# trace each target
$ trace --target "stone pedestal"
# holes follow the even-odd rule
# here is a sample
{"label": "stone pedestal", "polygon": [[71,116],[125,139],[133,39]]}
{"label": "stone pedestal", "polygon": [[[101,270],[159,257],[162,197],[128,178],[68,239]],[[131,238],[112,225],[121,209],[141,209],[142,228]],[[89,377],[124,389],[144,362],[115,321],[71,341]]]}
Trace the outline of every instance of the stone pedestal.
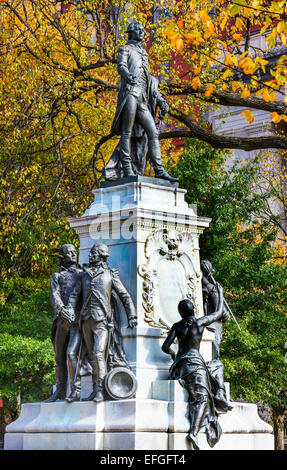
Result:
{"label": "stone pedestal", "polygon": [[[93,402],[76,402],[69,405],[65,402],[47,403],[34,403],[22,405],[21,414],[18,420],[8,426],[5,438],[5,449],[34,450],[190,450],[190,445],[186,438],[189,428],[187,394],[176,381],[163,380],[152,382],[152,399],[137,398],[119,401],[108,401],[97,404]],[[256,405],[252,404],[232,402],[233,410],[219,418],[223,433],[219,442],[215,445],[214,450],[264,450],[273,449],[273,441],[272,428],[258,417]],[[202,450],[210,450],[206,440],[205,435],[202,431],[199,435],[199,445]]]}
{"label": "stone pedestal", "polygon": [[[80,241],[80,264],[88,263],[88,252],[95,243],[102,242],[108,245],[110,250],[109,266],[119,270],[120,278],[132,296],[138,315],[138,327],[133,329],[128,328],[125,313],[120,306],[123,342],[130,366],[139,381],[136,398],[119,401],[108,401],[98,404],[91,402],[78,402],[70,404],[64,402],[23,404],[19,419],[8,426],[5,441],[5,449],[88,449],[123,450],[138,449],[161,450],[190,449],[186,437],[188,430],[188,406],[186,393],[177,382],[168,380],[168,371],[171,364],[170,357],[160,350],[169,327],[181,318],[177,310],[178,301],[188,297],[194,302],[196,316],[203,316],[199,246],[199,236],[210,223],[210,219],[197,217],[195,208],[189,207],[184,199],[185,191],[172,184],[154,178],[130,177],[114,183],[104,183],[101,188],[94,191],[95,200],[83,216],[70,220],[70,226],[78,234]],[[220,420],[223,430],[223,436],[215,448],[222,449],[273,449],[272,428],[258,418],[256,405],[234,403],[233,411],[221,416]],[[201,353],[206,361],[211,359],[213,333],[206,330],[201,345]],[[82,397],[89,395],[91,384],[90,379],[85,377],[82,381]],[[202,433],[198,438],[201,449],[209,448]]]}

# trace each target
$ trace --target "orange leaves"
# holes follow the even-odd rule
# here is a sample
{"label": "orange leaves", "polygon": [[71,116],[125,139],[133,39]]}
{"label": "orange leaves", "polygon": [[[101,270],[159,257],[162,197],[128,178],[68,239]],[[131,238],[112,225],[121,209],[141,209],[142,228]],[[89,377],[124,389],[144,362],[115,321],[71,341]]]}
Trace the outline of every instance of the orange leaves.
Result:
{"label": "orange leaves", "polygon": [[230,54],[225,57],[225,65],[230,66],[237,66],[238,64],[238,62],[237,58],[234,54]]}
{"label": "orange leaves", "polygon": [[188,44],[196,46],[198,46],[202,43],[204,42],[204,41],[200,32],[196,30],[195,30],[188,33],[182,33],[183,36]]}
{"label": "orange leaves", "polygon": [[193,70],[194,75],[199,75],[201,71],[201,66],[197,66],[199,67],[195,67]]}
{"label": "orange leaves", "polygon": [[243,28],[244,31],[246,29],[246,25],[242,20],[239,15],[238,17],[237,15],[235,22],[235,27],[239,30]]}
{"label": "orange leaves", "polygon": [[249,57],[246,57],[240,61],[238,65],[239,69],[243,71],[246,74],[250,75],[254,74],[257,69],[257,66],[253,59]]}
{"label": "orange leaves", "polygon": [[202,21],[204,23],[206,23],[210,21],[211,19],[209,15],[206,10],[200,10],[196,12],[195,11],[194,15],[193,15],[197,22]]}
{"label": "orange leaves", "polygon": [[263,90],[262,97],[266,102],[272,102],[276,101],[276,96],[275,92],[273,92],[269,93],[266,88]]}
{"label": "orange leaves", "polygon": [[[170,40],[171,46],[179,50],[183,49],[184,41],[189,45],[196,46],[201,45],[204,41],[210,38],[216,34],[216,29],[213,21],[209,15],[206,10],[199,10],[194,13],[189,19],[188,25],[181,19],[174,22],[172,20],[168,20],[168,26],[164,32],[164,35]],[[201,23],[198,26],[197,23]],[[192,5],[189,6],[192,8]]]}
{"label": "orange leaves", "polygon": [[173,30],[167,30],[165,31],[165,35],[170,41],[171,47],[178,49],[176,50],[180,50],[183,48],[184,44],[182,39],[178,33]]}
{"label": "orange leaves", "polygon": [[250,90],[246,87],[244,87],[241,93],[241,97],[244,98],[248,98],[250,95]]}
{"label": "orange leaves", "polygon": [[253,111],[247,110],[245,110],[239,115],[242,116],[244,115],[246,120],[248,123],[252,123],[254,120],[254,116],[252,112]]}
{"label": "orange leaves", "polygon": [[283,114],[284,115],[278,115],[278,113],[276,112],[274,112],[270,114],[270,117],[272,121],[276,124],[280,122],[281,120],[285,120],[283,121],[287,122],[287,115]]}
{"label": "orange leaves", "polygon": [[215,30],[215,28],[213,22],[210,20],[209,19],[206,23],[206,30],[204,34],[204,39],[208,39],[209,38],[214,34]]}
{"label": "orange leaves", "polygon": [[210,97],[212,95],[214,88],[212,84],[210,84],[206,86],[206,90],[204,94],[206,97]]}
{"label": "orange leaves", "polygon": [[232,90],[233,92],[237,92],[242,86],[241,82],[237,81],[233,81],[231,85],[232,86]]}
{"label": "orange leaves", "polygon": [[281,121],[282,117],[283,116],[278,115],[278,113],[274,112],[270,114],[270,116],[271,120],[275,123],[279,123]]}
{"label": "orange leaves", "polygon": [[239,42],[243,40],[243,38],[241,34],[235,33],[234,33],[232,37],[233,37],[234,40]]}
{"label": "orange leaves", "polygon": [[195,12],[193,16],[197,22],[201,22],[203,27],[203,37],[204,39],[208,39],[215,34],[215,26],[212,19],[210,17],[206,10],[201,10],[196,12]]}
{"label": "orange leaves", "polygon": [[192,87],[196,90],[198,89],[198,88],[201,84],[200,78],[197,76],[193,78],[191,82]]}
{"label": "orange leaves", "polygon": [[178,38],[175,43],[175,46],[177,50],[181,50],[183,48],[184,44],[182,38]]}
{"label": "orange leaves", "polygon": [[255,95],[261,95],[262,93],[262,98],[267,102],[273,102],[277,99],[275,91],[271,91],[271,93],[267,88],[263,88],[255,93],[257,94]]}
{"label": "orange leaves", "polygon": [[[248,98],[250,95],[251,94],[249,88],[239,81],[231,81],[230,84],[233,92],[235,93],[240,90],[241,90],[240,96],[243,98]],[[224,89],[227,89],[227,85],[226,88]]]}

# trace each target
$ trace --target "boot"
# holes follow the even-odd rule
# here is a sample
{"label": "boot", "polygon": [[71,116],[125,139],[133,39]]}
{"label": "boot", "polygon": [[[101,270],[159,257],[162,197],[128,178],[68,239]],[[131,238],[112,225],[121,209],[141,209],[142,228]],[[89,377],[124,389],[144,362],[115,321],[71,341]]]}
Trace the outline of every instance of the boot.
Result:
{"label": "boot", "polygon": [[131,163],[123,163],[122,161],[122,167],[124,175],[124,177],[135,176],[135,175],[132,169]]}
{"label": "boot", "polygon": [[172,177],[164,170],[164,166],[162,161],[161,154],[160,146],[158,138],[148,139],[148,149],[149,157],[154,168],[155,173],[155,177],[167,180],[171,182],[176,182],[179,180],[177,179]]}
{"label": "boot", "polygon": [[94,398],[93,397],[93,401],[99,403],[103,401],[104,401],[104,396],[103,391],[98,390]]}
{"label": "boot", "polygon": [[170,176],[163,168],[160,170],[155,171],[155,177],[159,178],[172,182],[178,182],[178,179]]}
{"label": "boot", "polygon": [[44,401],[47,403],[55,402],[58,400],[64,400],[66,395],[66,387],[60,386],[58,385],[56,389],[52,395],[46,400]]}
{"label": "boot", "polygon": [[120,146],[120,159],[124,176],[124,177],[135,176],[134,172],[133,172],[131,159],[130,150],[130,141],[131,135],[128,133],[121,135]]}
{"label": "boot", "polygon": [[69,396],[64,399],[69,403],[76,401],[80,401],[81,385],[80,381],[78,381],[74,384],[73,385],[71,389],[71,392]]}
{"label": "boot", "polygon": [[103,401],[104,401],[104,395],[103,390],[104,388],[102,379],[100,382],[100,379],[97,383],[97,392],[93,399],[93,401],[99,403]]}
{"label": "boot", "polygon": [[97,372],[97,363],[93,361],[90,361],[90,364],[92,368],[92,377],[93,389],[90,395],[86,398],[82,399],[82,401],[92,401],[95,397],[97,393],[98,389]]}

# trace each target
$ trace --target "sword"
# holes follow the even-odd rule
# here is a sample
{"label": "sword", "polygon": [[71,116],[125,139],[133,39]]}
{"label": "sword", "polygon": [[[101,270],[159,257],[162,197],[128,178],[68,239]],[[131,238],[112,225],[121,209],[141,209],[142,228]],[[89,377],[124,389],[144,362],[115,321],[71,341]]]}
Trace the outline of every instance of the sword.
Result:
{"label": "sword", "polygon": [[74,377],[73,385],[75,386],[77,378],[79,368],[79,364],[81,360],[82,347],[83,343],[83,334],[81,334],[81,340],[79,350],[77,363]]}

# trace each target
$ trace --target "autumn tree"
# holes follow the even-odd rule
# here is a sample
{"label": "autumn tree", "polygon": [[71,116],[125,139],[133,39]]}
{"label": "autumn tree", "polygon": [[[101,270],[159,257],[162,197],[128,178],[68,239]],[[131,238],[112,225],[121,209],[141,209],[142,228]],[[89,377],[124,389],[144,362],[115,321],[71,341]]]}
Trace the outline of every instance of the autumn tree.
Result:
{"label": "autumn tree", "polygon": [[[218,0],[212,3],[212,10],[208,0],[167,2],[162,0],[151,7],[149,0],[123,1],[82,0],[63,2],[51,0],[7,0],[0,3],[0,66],[1,76],[0,99],[0,126],[2,183],[1,188],[3,232],[2,252],[12,259],[11,269],[27,272],[43,267],[52,248],[57,249],[59,226],[63,218],[83,212],[91,196],[91,189],[98,184],[103,164],[108,159],[118,137],[110,135],[110,127],[115,110],[119,79],[116,68],[117,48],[126,41],[126,24],[133,19],[141,21],[148,30],[147,46],[149,50],[151,71],[161,78],[161,89],[171,106],[168,118],[160,135],[164,149],[164,159],[170,158],[169,143],[176,137],[194,137],[211,144],[214,148],[267,149],[286,149],[286,56],[280,53],[276,61],[269,59],[275,45],[286,45],[286,5],[284,1],[250,1],[240,0],[233,2]],[[253,120],[252,108],[269,112],[269,125],[266,136],[254,137],[223,136],[212,132],[208,123],[202,119],[206,112],[219,106],[242,107],[242,119]],[[265,36],[266,51],[252,46],[251,34],[256,30]],[[31,222],[35,230],[28,245],[22,235]],[[48,221],[49,233],[44,228]]]}
{"label": "autumn tree", "polygon": [[[52,354],[47,338],[49,313],[48,305],[39,301],[40,308],[31,300],[32,292],[48,295],[47,279],[56,266],[56,253],[61,244],[68,241],[77,243],[66,222],[69,217],[82,214],[91,200],[91,190],[99,184],[101,168],[110,155],[119,137],[110,135],[110,127],[115,111],[119,82],[116,64],[118,47],[126,41],[126,25],[133,19],[140,21],[146,26],[148,33],[146,45],[149,51],[151,72],[161,78],[161,91],[172,106],[161,131],[164,160],[176,162],[177,156],[169,149],[173,138],[195,137],[215,148],[253,150],[276,149],[281,152],[287,149],[287,140],[285,136],[286,112],[286,56],[282,53],[287,40],[286,1],[238,0],[234,2],[219,0],[212,2],[212,10],[208,0],[170,2],[165,0],[153,4],[146,0],[81,0],[66,2],[51,0],[0,0],[0,114],[1,228],[0,251],[1,289],[0,293],[2,328],[1,358],[6,361],[19,356],[19,347],[30,357],[26,367],[20,360],[16,370],[5,371],[13,378],[13,393],[22,388],[26,394],[40,387],[38,377],[49,377]],[[213,132],[204,117],[211,109],[223,107],[242,107],[242,119],[252,122],[254,109],[266,111],[269,115],[266,135],[257,137],[224,136]],[[251,39],[253,31],[260,31],[266,40],[266,49],[254,49]],[[35,339],[35,329],[28,330],[32,312],[37,315],[39,334]],[[276,45],[281,51],[274,62],[272,52]],[[46,393],[49,380],[44,379],[42,393]]]}

